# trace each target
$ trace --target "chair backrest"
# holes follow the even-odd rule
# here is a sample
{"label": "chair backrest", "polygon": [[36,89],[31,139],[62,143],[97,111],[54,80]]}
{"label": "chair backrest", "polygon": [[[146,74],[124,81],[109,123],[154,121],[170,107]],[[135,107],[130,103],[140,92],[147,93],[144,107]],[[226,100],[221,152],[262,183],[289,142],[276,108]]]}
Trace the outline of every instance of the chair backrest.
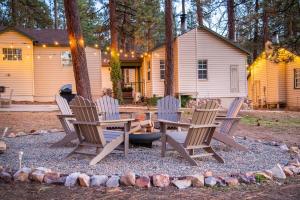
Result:
{"label": "chair backrest", "polygon": [[157,104],[158,110],[158,119],[160,119],[172,121],[178,122],[180,120],[179,117],[178,112],[180,107],[180,103],[178,99],[177,99],[172,96],[167,96],[163,98],[159,100],[158,100]]}
{"label": "chair backrest", "polygon": [[[66,115],[71,115],[73,114],[69,105],[66,99],[62,97],[59,95],[55,95],[55,99],[59,109],[61,113],[61,114]],[[70,120],[64,120],[65,124],[62,124],[62,125],[66,132],[73,132],[74,130],[74,126],[68,121]]]}
{"label": "chair backrest", "polygon": [[[232,118],[233,117],[237,117],[238,114],[243,104],[244,100],[244,98],[242,97],[238,97],[234,99],[229,108],[227,112],[226,117]],[[220,129],[220,133],[227,134],[229,134],[231,128],[234,122],[233,120],[224,120],[222,124],[221,125]]]}
{"label": "chair backrest", "polygon": [[119,103],[118,100],[106,95],[105,95],[100,98],[96,100],[96,103],[98,111],[100,114],[102,118],[102,120],[116,120],[120,119],[119,107]]}
{"label": "chair backrest", "polygon": [[[219,104],[215,101],[208,101],[207,103],[202,105],[197,109],[194,111],[191,122],[191,125],[209,125],[214,124],[219,108]],[[215,128],[211,127],[207,127],[201,128],[192,127],[188,129],[188,134],[185,141],[184,146],[184,147],[188,148],[189,147],[195,147],[201,145],[209,145],[211,141],[214,131]]]}
{"label": "chair backrest", "polygon": [[78,125],[78,129],[76,129],[78,135],[79,134],[83,139],[84,137],[84,142],[95,144],[102,146],[106,145],[106,141],[104,137],[102,128],[96,125],[95,123],[99,122],[99,120],[97,110],[95,103],[91,101],[80,96],[76,96],[70,103],[70,106],[75,116],[76,121],[82,123]]}

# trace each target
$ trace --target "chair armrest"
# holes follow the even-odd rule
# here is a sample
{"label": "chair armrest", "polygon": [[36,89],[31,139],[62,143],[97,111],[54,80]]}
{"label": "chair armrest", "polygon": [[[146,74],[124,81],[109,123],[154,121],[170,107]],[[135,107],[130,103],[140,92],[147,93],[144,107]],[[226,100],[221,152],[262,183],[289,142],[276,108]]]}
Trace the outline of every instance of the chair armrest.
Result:
{"label": "chair armrest", "polygon": [[188,128],[192,125],[187,123],[182,123],[176,122],[165,120],[158,120],[158,122],[163,123],[167,125],[171,125],[177,127],[186,127]]}
{"label": "chair armrest", "polygon": [[217,120],[239,120],[242,118],[240,117],[221,117],[217,116],[216,119]]}
{"label": "chair armrest", "polygon": [[57,117],[61,119],[68,118],[73,118],[76,116],[73,114],[68,114],[70,115],[64,114],[58,114]]}
{"label": "chair armrest", "polygon": [[129,122],[134,121],[134,119],[121,119],[119,120],[110,120],[104,121],[90,122],[78,121],[74,120],[70,120],[71,123],[77,125],[89,125],[104,126],[114,124],[121,123],[125,124]]}
{"label": "chair armrest", "polygon": [[219,123],[213,123],[215,124],[211,124],[199,125],[191,125],[190,128],[210,128],[214,127],[216,127],[214,128],[219,127]]}

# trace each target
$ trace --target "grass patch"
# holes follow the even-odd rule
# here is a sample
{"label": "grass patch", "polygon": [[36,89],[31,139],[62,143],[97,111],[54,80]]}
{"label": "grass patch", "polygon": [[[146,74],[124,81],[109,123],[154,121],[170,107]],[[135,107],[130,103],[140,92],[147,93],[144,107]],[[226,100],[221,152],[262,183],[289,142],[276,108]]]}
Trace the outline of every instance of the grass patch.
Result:
{"label": "grass patch", "polygon": [[262,119],[257,117],[249,116],[245,116],[241,119],[241,123],[249,125],[257,126],[274,127],[300,127],[300,119],[290,118],[292,119]]}

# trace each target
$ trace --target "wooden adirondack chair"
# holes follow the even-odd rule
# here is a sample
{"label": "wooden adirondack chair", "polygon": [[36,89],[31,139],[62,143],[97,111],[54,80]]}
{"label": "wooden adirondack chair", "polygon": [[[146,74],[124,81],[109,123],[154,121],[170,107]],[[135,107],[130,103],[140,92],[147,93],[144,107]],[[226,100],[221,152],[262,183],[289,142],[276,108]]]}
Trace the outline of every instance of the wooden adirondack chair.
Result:
{"label": "wooden adirondack chair", "polygon": [[[80,154],[95,155],[95,157],[90,161],[90,165],[94,165],[114,150],[121,144],[124,143],[124,153],[126,157],[128,153],[129,143],[129,137],[128,133],[130,125],[132,119],[113,120],[99,121],[99,117],[97,111],[95,103],[88,100],[80,96],[77,96],[71,101],[70,106],[74,114],[76,120],[71,121],[75,128],[75,132],[78,136],[79,142],[78,146],[69,154],[69,156],[75,153]],[[125,126],[125,131],[111,131],[102,129],[102,126],[105,126],[114,124],[117,123],[123,123]],[[83,151],[90,148],[94,148],[96,153],[91,153],[91,151]]]}
{"label": "wooden adirondack chair", "polygon": [[70,120],[74,119],[74,116],[66,99],[58,95],[56,95],[55,98],[57,104],[61,113],[62,114],[57,115],[58,118],[63,128],[65,133],[66,133],[65,137],[61,140],[53,144],[51,147],[58,147],[63,146],[69,143],[73,140],[77,139],[77,136],[76,136],[74,127]]}
{"label": "wooden adirondack chair", "polygon": [[[157,105],[158,111],[156,112],[158,121],[159,120],[166,120],[175,122],[179,122],[180,121],[182,112],[179,111],[180,105],[180,101],[172,96],[167,96],[163,98],[159,100],[158,99]],[[159,123],[155,123],[155,128],[159,128]],[[167,128],[174,128],[174,126],[170,126]]]}
{"label": "wooden adirondack chair", "polygon": [[9,97],[7,98],[1,98],[0,96],[0,107],[5,108],[9,108],[11,106],[12,102],[12,98],[13,92],[15,90],[11,89],[9,95]]}
{"label": "wooden adirondack chair", "polygon": [[214,133],[213,138],[229,146],[237,149],[243,151],[247,151],[247,149],[243,146],[235,142],[232,136],[233,133],[237,125],[241,118],[237,116],[241,108],[244,101],[244,98],[240,97],[238,97],[234,99],[234,100],[231,104],[226,115],[227,116],[217,116],[216,120],[221,121],[222,121],[221,125],[219,130]]}
{"label": "wooden adirondack chair", "polygon": [[[224,161],[213,149],[210,144],[213,134],[215,130],[218,125],[215,121],[218,111],[219,106],[217,102],[213,101],[209,101],[198,109],[195,110],[190,124],[182,123],[178,123],[170,121],[164,120],[159,120],[162,134],[162,156],[165,156],[166,148],[167,143],[177,151],[194,166],[198,165],[194,158],[201,157],[209,156],[213,156],[218,162],[224,163]],[[187,133],[185,132],[167,132],[167,125],[189,128]],[[194,149],[201,149],[209,153],[195,155]]]}

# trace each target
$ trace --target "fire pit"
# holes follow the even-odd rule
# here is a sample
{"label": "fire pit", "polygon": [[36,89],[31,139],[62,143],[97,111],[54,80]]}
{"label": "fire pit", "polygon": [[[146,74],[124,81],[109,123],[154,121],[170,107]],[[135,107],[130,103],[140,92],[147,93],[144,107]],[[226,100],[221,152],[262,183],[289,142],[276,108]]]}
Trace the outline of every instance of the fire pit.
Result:
{"label": "fire pit", "polygon": [[154,123],[150,120],[146,120],[142,121],[139,121],[132,123],[132,127],[130,131],[128,132],[130,133],[129,138],[130,143],[136,145],[152,148],[152,142],[156,140],[159,140],[161,136],[161,134],[158,129],[154,129]]}

